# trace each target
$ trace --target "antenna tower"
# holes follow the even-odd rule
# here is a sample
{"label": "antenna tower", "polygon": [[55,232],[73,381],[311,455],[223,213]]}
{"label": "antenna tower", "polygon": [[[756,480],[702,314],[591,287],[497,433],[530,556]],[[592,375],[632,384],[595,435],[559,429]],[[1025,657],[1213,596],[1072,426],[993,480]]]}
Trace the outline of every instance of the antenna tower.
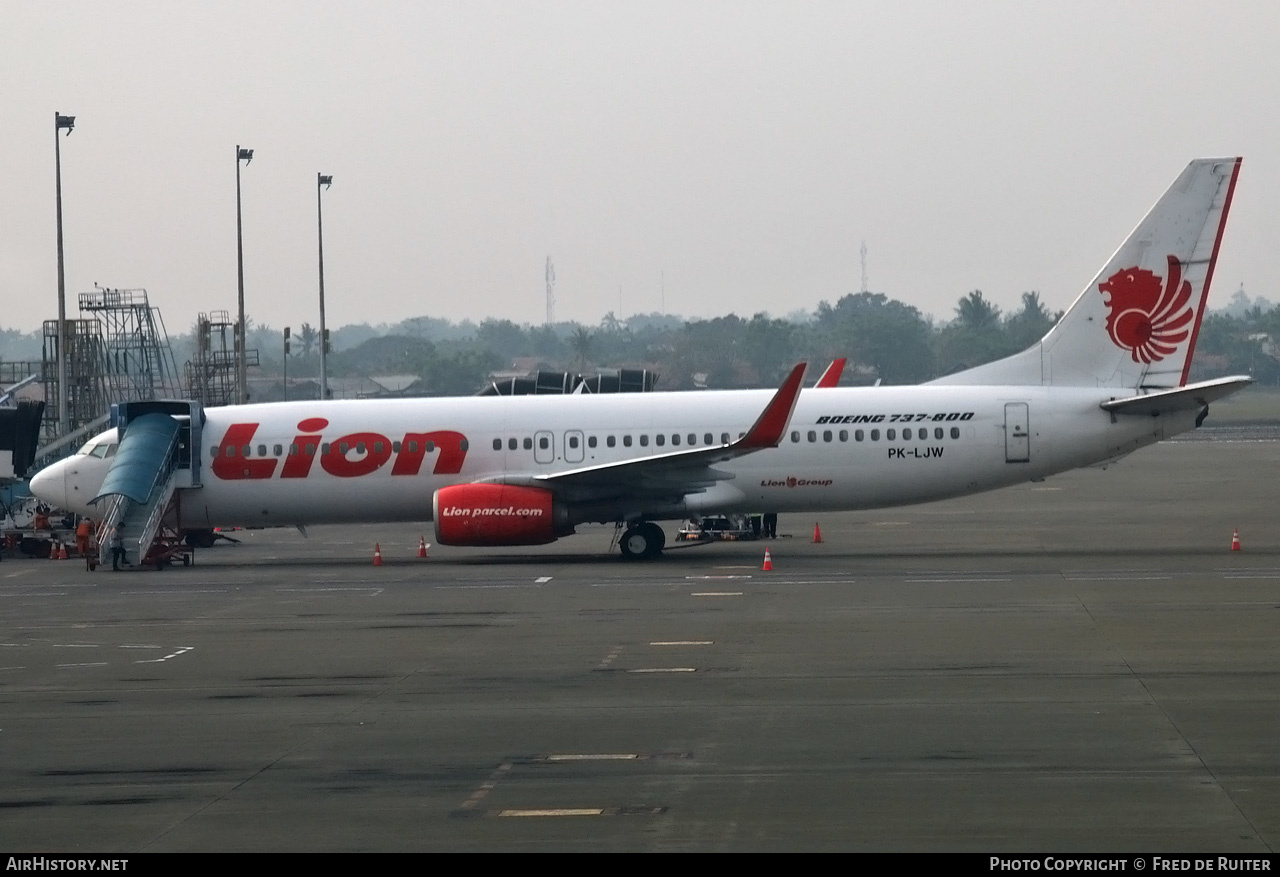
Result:
{"label": "antenna tower", "polygon": [[861,263],[861,293],[868,293],[867,256],[867,247],[864,239],[860,247]]}
{"label": "antenna tower", "polygon": [[546,325],[552,325],[555,321],[555,296],[554,292],[555,282],[555,270],[550,256],[548,255],[546,260],[545,269],[546,293]]}

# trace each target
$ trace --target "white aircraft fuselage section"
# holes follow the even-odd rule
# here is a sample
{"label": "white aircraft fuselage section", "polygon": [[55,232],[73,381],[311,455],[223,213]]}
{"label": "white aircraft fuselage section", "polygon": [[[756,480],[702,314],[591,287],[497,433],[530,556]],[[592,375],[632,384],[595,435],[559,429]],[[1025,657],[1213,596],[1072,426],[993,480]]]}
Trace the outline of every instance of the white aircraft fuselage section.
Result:
{"label": "white aircraft fuselage section", "polygon": [[[181,490],[178,502],[182,527],[305,524],[432,519],[432,494],[444,486],[525,476],[536,478],[596,464],[629,460],[736,439],[770,399],[768,390],[559,397],[500,397],[251,405],[207,410],[200,488]],[[1020,483],[1113,458],[1194,426],[1195,414],[1113,418],[1098,406],[1116,395],[1104,390],[1043,387],[922,387],[832,389],[802,393],[781,444],[715,466],[732,477],[663,507],[620,508],[606,520],[638,516],[668,518],[713,511],[851,510],[925,502]],[[460,435],[457,447],[420,447],[410,454],[411,437],[443,433]],[[297,463],[307,458],[308,443],[313,453],[304,475]]]}

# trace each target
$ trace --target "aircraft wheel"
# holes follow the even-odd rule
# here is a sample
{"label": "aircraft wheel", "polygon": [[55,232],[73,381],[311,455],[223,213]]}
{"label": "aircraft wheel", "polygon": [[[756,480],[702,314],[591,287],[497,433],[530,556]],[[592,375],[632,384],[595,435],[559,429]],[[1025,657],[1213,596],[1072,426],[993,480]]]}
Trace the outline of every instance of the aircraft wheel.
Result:
{"label": "aircraft wheel", "polygon": [[659,526],[651,522],[642,522],[627,529],[623,534],[619,543],[623,558],[630,560],[650,559],[656,557],[661,551],[665,544],[665,535]]}

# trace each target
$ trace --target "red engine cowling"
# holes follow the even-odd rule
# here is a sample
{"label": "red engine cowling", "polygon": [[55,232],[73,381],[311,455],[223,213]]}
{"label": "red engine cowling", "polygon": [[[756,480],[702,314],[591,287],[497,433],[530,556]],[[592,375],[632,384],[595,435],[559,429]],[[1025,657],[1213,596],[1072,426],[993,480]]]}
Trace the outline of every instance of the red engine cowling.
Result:
{"label": "red engine cowling", "polygon": [[435,537],[438,543],[456,546],[506,546],[546,544],[565,534],[557,524],[553,493],[543,489],[499,484],[463,484],[443,488],[435,492],[433,503]]}

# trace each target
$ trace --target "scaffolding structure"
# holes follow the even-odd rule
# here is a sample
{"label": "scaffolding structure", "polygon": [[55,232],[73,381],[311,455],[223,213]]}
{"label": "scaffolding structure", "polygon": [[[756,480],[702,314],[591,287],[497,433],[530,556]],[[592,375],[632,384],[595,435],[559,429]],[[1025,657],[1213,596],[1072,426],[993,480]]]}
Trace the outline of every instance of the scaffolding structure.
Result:
{"label": "scaffolding structure", "polygon": [[[41,375],[46,403],[43,436],[46,443],[59,438],[58,414],[62,395],[66,394],[69,432],[73,432],[100,417],[109,407],[107,384],[103,373],[105,357],[101,325],[97,319],[67,319],[65,345],[60,343],[57,320],[43,321],[43,334]],[[67,387],[59,385],[58,360],[65,355]]]}
{"label": "scaffolding structure", "polygon": [[106,383],[109,402],[144,401],[161,398],[175,398],[181,393],[178,372],[159,309],[151,306],[145,289],[108,289],[99,287],[93,292],[81,293],[78,298],[81,313],[95,314],[102,325],[102,342],[104,358],[102,373]]}
{"label": "scaffolding structure", "polygon": [[[199,314],[197,322],[197,348],[195,358],[185,364],[184,379],[187,397],[199,401],[205,408],[235,404],[237,400],[237,351],[239,342],[236,322],[227,310]],[[246,365],[254,367],[260,365],[257,349],[246,349]]]}
{"label": "scaffolding structure", "polygon": [[[117,290],[97,287],[95,291],[78,295],[81,318],[65,320],[65,340],[60,338],[58,320],[44,320],[41,374],[46,405],[43,435],[46,446],[62,438],[57,413],[64,393],[67,401],[69,436],[92,424],[101,422],[113,403],[178,397],[181,390],[176,365],[159,310],[150,305],[144,289]],[[66,387],[59,382],[58,358],[65,357]]]}

